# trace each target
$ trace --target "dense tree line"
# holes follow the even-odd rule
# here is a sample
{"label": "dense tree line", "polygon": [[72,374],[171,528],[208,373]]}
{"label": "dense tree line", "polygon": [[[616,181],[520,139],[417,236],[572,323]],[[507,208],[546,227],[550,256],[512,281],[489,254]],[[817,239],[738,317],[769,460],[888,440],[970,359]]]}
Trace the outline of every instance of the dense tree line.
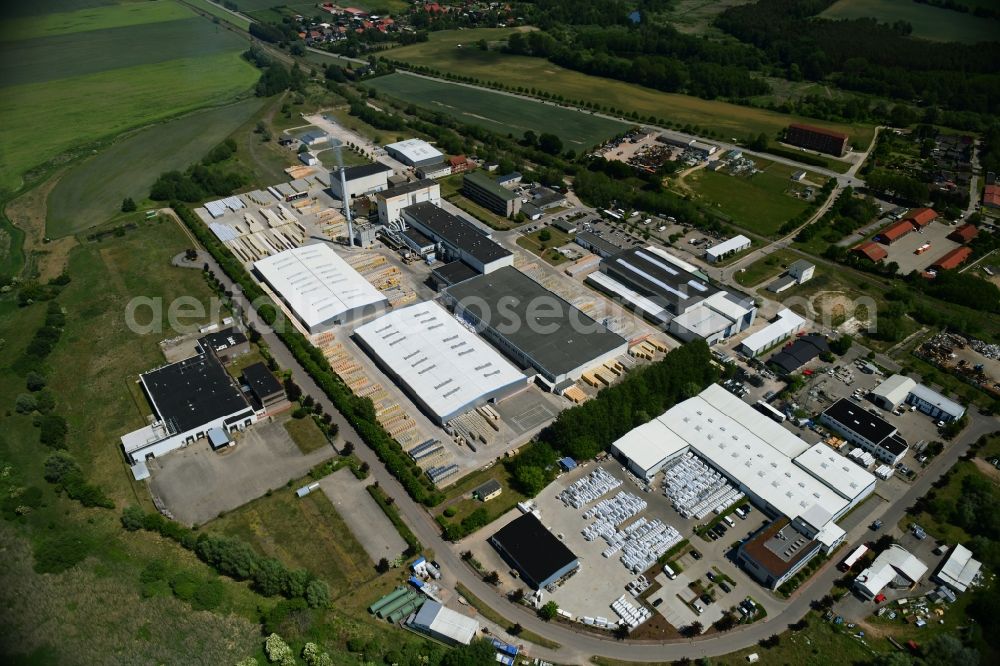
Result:
{"label": "dense tree line", "polygon": [[856,196],[853,188],[847,187],[838,196],[835,202],[819,220],[803,228],[794,239],[798,242],[806,242],[818,236],[829,243],[835,243],[873,220],[879,212],[878,206],[869,199]]}
{"label": "dense tree line", "polygon": [[834,21],[816,17],[835,0],[760,0],[754,3],[730,7],[716,18],[716,26],[746,43],[758,47],[774,66],[780,67],[789,79],[822,80],[831,76],[841,88],[880,96],[906,100],[918,98],[925,104],[984,114],[997,114],[1000,110],[1000,77],[995,64],[1000,58],[1000,44],[991,42],[972,45],[933,42],[909,38],[911,26],[903,21],[888,25],[869,18]]}
{"label": "dense tree line", "polygon": [[221,574],[239,581],[249,581],[255,591],[265,596],[283,596],[290,599],[304,598],[310,607],[326,607],[330,601],[330,592],[326,583],[302,569],[289,569],[276,559],[260,555],[244,542],[238,539],[205,533],[199,534],[157,513],[147,513],[135,505],[124,509],[121,519],[122,526],[129,531],[145,530],[158,533],[177,542],[194,553],[204,562]]}
{"label": "dense tree line", "polygon": [[767,93],[770,87],[762,80],[751,76],[750,70],[759,68],[760,60],[754,49],[708,41],[681,34],[669,26],[639,27],[593,25],[549,33],[541,31],[511,34],[506,48],[511,53],[545,58],[558,65],[589,74],[627,81],[669,92],[683,92],[709,99],[719,97],[740,98]]}
{"label": "dense tree line", "polygon": [[619,383],[601,391],[596,398],[560,413],[554,422],[540,433],[539,440],[550,445],[557,453],[581,460],[591,458],[636,426],[646,423],[680,401],[696,395],[717,378],[717,372],[712,364],[708,346],[702,341],[695,341],[670,351],[663,360],[634,370]]}
{"label": "dense tree line", "polygon": [[875,169],[866,176],[866,185],[871,191],[891,197],[914,206],[919,206],[929,201],[930,193],[928,185],[916,179],[906,175],[881,169]]}
{"label": "dense tree line", "polygon": [[183,172],[171,171],[161,174],[151,187],[150,198],[156,201],[180,200],[187,202],[197,202],[212,196],[226,196],[246,184],[246,178],[235,170],[223,170],[219,165],[232,157],[236,152],[237,147],[233,139],[228,139],[215,147],[197,164]]}

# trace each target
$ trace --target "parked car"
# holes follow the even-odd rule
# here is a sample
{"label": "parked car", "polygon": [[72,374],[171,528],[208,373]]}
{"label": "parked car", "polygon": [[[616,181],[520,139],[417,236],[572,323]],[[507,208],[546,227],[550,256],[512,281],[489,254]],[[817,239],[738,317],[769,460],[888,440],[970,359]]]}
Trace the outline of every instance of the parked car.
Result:
{"label": "parked car", "polygon": [[879,519],[880,520],[875,520],[870,526],[871,530],[876,531],[878,531],[882,526],[883,522]]}
{"label": "parked car", "polygon": [[724,581],[723,581],[719,583],[719,587],[726,593],[732,592],[731,591],[731,587]]}
{"label": "parked car", "polygon": [[706,576],[709,580],[713,582],[717,579],[715,575],[712,571],[707,571]]}
{"label": "parked car", "polygon": [[705,593],[700,596],[700,599],[706,606],[711,604],[714,600],[706,593]]}
{"label": "parked car", "polygon": [[653,601],[652,605],[653,607],[657,607],[662,603],[663,599],[662,597]]}
{"label": "parked car", "polygon": [[698,551],[693,549],[690,553],[693,559],[698,560],[702,559],[702,554]]}

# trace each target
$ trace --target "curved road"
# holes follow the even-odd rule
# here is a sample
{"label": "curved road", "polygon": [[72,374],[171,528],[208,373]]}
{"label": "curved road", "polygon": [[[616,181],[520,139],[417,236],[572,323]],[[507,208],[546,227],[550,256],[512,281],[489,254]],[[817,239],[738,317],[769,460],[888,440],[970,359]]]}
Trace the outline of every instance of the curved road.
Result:
{"label": "curved road", "polygon": [[[499,614],[531,631],[561,644],[562,648],[551,650],[527,644],[527,652],[533,656],[565,663],[586,664],[593,655],[629,661],[661,661],[722,655],[755,645],[760,640],[783,630],[809,611],[810,601],[827,593],[840,573],[831,560],[796,592],[783,610],[759,622],[724,633],[701,638],[663,642],[625,642],[580,632],[562,624],[545,622],[524,606],[509,603],[462,562],[456,548],[441,538],[439,528],[425,509],[413,501],[398,482],[388,472],[351,426],[293,357],[277,335],[258,318],[238,289],[209,255],[202,250],[204,259],[226,287],[235,294],[234,300],[261,334],[279,364],[290,371],[298,385],[320,403],[337,424],[343,437],[357,443],[355,453],[370,466],[373,476],[394,499],[402,517],[426,548],[433,549],[438,562],[443,565],[447,583],[458,581]],[[886,525],[893,526],[902,518],[906,508],[926,492],[937,478],[953,465],[975,439],[996,429],[996,419],[971,413],[971,426],[964,431],[961,442],[952,445],[933,461],[899,501],[884,510],[880,516]],[[868,531],[862,524],[847,535],[849,544],[861,540]],[[196,247],[201,247],[182,223],[177,221]]]}

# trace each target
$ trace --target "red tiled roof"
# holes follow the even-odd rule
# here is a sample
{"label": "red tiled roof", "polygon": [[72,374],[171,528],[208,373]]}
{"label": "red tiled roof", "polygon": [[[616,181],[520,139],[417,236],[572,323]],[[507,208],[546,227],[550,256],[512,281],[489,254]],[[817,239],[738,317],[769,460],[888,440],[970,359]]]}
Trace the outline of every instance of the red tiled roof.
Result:
{"label": "red tiled roof", "polygon": [[963,244],[970,241],[976,237],[978,233],[978,229],[973,224],[964,224],[955,230],[946,237],[949,239]]}
{"label": "red tiled roof", "polygon": [[930,266],[939,270],[949,270],[955,268],[963,263],[971,255],[972,251],[968,246],[961,246],[950,251],[941,257]]}
{"label": "red tiled roof", "polygon": [[853,252],[860,254],[873,262],[878,262],[887,257],[888,255],[887,251],[875,243],[870,241],[868,241],[857,246],[852,249]]}
{"label": "red tiled roof", "polygon": [[914,231],[914,224],[908,220],[902,220],[883,229],[877,236],[880,242],[891,243],[911,232]]}
{"label": "red tiled roof", "polygon": [[937,212],[930,208],[918,208],[910,211],[905,219],[913,222],[916,227],[923,227],[927,225],[937,217]]}
{"label": "red tiled roof", "polygon": [[991,184],[985,186],[983,197],[983,204],[992,207],[1000,207],[1000,185]]}
{"label": "red tiled roof", "polygon": [[795,123],[797,124],[791,124],[789,127],[824,135],[845,140],[849,138],[847,135],[823,128],[814,126]]}

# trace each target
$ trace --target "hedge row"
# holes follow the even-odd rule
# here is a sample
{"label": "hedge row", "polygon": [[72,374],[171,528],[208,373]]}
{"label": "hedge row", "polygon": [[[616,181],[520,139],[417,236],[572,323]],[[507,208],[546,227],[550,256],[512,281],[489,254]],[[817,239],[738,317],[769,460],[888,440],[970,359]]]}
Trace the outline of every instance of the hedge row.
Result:
{"label": "hedge row", "polygon": [[[370,399],[355,396],[333,371],[321,350],[314,346],[292,326],[286,326],[275,332],[300,364],[359,434],[364,442],[374,451],[392,475],[396,477],[413,499],[427,506],[435,506],[445,498],[377,421],[374,407]],[[256,301],[267,296],[235,258],[208,230],[198,217],[184,204],[172,201],[171,205],[183,222],[209,252],[229,278],[239,284],[248,300]],[[274,324],[277,312],[272,304],[257,305],[260,317],[269,324]]]}
{"label": "hedge row", "polygon": [[415,555],[424,549],[417,537],[403,521],[398,511],[391,501],[382,489],[376,485],[372,484],[367,486],[367,490],[395,527],[400,535],[408,545],[406,555],[411,556]]}

